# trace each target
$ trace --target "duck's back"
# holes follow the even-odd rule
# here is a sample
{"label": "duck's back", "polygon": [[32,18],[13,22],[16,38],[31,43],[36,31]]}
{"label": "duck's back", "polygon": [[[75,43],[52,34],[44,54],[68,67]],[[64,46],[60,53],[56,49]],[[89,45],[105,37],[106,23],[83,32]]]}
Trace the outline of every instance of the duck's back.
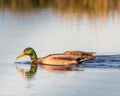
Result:
{"label": "duck's back", "polygon": [[80,57],[81,58],[86,58],[88,60],[94,60],[96,58],[93,56],[94,52],[89,52],[77,51],[67,51],[63,53],[66,55],[75,55]]}
{"label": "duck's back", "polygon": [[59,54],[52,54],[50,55],[49,55],[45,57],[38,59],[37,62],[40,62],[44,64],[58,65],[69,65],[77,63],[76,59],[80,57],[78,56],[69,55]]}

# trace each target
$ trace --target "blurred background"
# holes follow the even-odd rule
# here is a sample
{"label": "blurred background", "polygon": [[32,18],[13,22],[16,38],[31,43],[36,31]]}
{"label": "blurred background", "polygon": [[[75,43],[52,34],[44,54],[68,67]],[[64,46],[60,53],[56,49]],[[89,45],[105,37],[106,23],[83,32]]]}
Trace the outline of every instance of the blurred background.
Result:
{"label": "blurred background", "polygon": [[77,50],[88,51],[96,52],[96,54],[119,54],[120,52],[120,26],[120,0],[0,0],[0,47],[1,45],[0,51],[1,53],[0,58],[4,61],[13,62],[16,56],[27,47],[33,47],[36,51],[38,55],[38,57],[46,56],[47,54],[56,53],[61,53],[68,50]]}

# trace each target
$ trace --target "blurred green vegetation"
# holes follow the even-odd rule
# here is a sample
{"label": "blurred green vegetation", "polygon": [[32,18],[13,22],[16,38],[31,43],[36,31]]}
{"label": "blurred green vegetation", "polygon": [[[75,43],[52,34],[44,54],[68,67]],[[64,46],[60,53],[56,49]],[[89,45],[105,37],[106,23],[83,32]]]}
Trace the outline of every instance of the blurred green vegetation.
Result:
{"label": "blurred green vegetation", "polygon": [[51,8],[55,11],[53,12],[68,13],[72,14],[76,13],[77,14],[86,13],[90,16],[97,15],[103,15],[103,16],[107,14],[107,13],[111,11],[112,12],[116,11],[115,10],[119,11],[120,9],[120,0],[0,0],[0,9],[1,11],[5,9],[7,9],[11,12],[22,12],[31,11],[40,10],[44,8]]}

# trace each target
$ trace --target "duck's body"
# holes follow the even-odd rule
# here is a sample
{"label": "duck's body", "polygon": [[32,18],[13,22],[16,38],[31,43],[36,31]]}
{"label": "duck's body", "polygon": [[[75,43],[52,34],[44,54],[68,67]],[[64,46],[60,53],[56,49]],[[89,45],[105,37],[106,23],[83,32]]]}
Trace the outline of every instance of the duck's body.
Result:
{"label": "duck's body", "polygon": [[68,55],[60,54],[52,54],[45,57],[41,58],[40,58],[34,61],[36,63],[48,64],[55,65],[69,65],[78,63],[77,60],[79,57],[79,56]]}
{"label": "duck's body", "polygon": [[75,51],[77,52],[70,51],[72,52],[68,51],[63,54],[51,54],[45,57],[41,58],[37,58],[37,56],[35,52],[32,48],[26,48],[21,55],[20,55],[16,58],[24,57],[22,56],[26,55],[30,56],[32,62],[39,64],[43,64],[56,65],[69,65],[73,64],[80,63],[86,60],[89,60],[91,58],[87,58],[90,56],[85,56],[77,55],[78,53],[81,54],[78,52],[82,52],[80,51]]}

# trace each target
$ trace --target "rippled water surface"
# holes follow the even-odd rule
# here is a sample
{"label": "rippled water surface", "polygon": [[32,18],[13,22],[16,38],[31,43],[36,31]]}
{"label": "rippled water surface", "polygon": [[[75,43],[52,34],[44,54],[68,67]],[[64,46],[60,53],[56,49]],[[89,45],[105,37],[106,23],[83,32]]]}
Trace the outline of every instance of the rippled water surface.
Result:
{"label": "rippled water surface", "polygon": [[[21,0],[21,3],[16,3],[12,0],[9,2],[0,1],[0,65],[0,96],[55,96],[116,96],[120,96],[120,34],[120,8],[119,6],[120,4],[118,0],[108,0],[103,0],[104,2],[100,3],[102,0],[96,0],[97,2],[92,3],[92,0],[80,0],[82,3],[76,0],[77,3],[71,1],[73,0],[58,2],[59,0],[53,1],[46,4],[47,0],[33,0],[39,2],[37,6],[36,4],[38,3],[32,2],[27,3],[23,0]],[[91,52],[95,52],[97,60],[91,61],[87,61],[80,65],[70,66],[57,66],[39,65],[35,65],[30,63],[30,58],[27,56],[18,60],[15,58],[27,47],[33,47],[37,53],[38,57],[42,57],[52,53],[62,53],[68,50],[78,50]],[[66,2],[69,2],[67,7]]]}

